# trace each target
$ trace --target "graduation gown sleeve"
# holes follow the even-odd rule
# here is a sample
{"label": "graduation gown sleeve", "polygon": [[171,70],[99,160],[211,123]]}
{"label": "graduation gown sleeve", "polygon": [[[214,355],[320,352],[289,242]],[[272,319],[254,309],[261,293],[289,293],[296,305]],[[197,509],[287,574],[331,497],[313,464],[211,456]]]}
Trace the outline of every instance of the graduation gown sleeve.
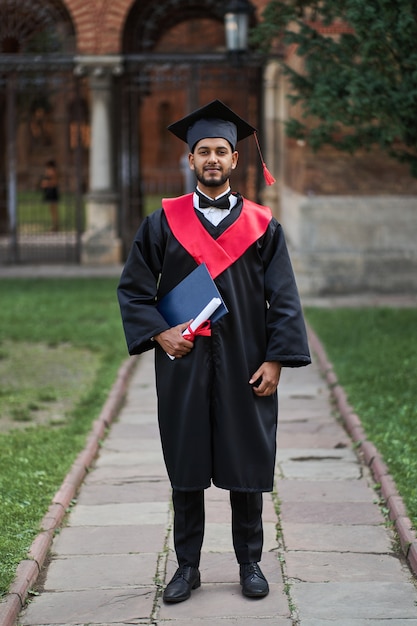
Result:
{"label": "graduation gown sleeve", "polygon": [[267,345],[265,357],[265,361],[279,361],[283,366],[294,367],[308,365],[311,361],[304,319],[298,291],[282,227],[277,221],[273,220],[270,226],[271,236],[266,238],[263,256],[265,267],[265,296],[267,304],[266,317]]}
{"label": "graduation gown sleeve", "polygon": [[120,279],[117,291],[127,345],[129,354],[139,354],[154,347],[153,336],[169,328],[169,326],[156,308],[157,287],[162,265],[163,253],[163,233],[160,227],[161,210],[156,217],[145,219],[136,235]]}

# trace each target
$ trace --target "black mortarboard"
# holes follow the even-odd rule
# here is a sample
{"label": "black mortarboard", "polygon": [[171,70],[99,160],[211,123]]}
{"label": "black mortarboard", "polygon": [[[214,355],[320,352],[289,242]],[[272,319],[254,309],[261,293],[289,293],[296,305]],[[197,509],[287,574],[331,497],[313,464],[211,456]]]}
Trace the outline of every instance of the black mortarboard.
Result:
{"label": "black mortarboard", "polygon": [[257,130],[228,107],[221,100],[216,99],[168,126],[168,130],[189,145],[190,151],[192,152],[197,142],[205,138],[215,138],[220,137],[226,139],[231,145],[233,150],[235,150],[237,142],[252,135],[254,136],[259,154],[262,164],[265,181],[269,186],[276,181],[267,168],[263,159],[257,136]]}
{"label": "black mortarboard", "polygon": [[168,130],[189,145],[191,152],[198,141],[204,138],[212,138],[221,137],[227,140],[231,145],[234,151],[237,142],[253,134],[257,130],[249,124],[218,99],[213,101],[198,109],[176,122],[168,126]]}

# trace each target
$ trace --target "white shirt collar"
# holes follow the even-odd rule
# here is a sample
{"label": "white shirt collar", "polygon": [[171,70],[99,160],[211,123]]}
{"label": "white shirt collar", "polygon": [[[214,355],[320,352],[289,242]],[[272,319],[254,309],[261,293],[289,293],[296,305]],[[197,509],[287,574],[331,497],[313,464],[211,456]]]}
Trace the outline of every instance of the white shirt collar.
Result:
{"label": "white shirt collar", "polygon": [[[194,191],[193,198],[193,202],[194,208],[200,211],[204,216],[208,220],[214,225],[217,226],[223,219],[229,215],[231,211],[236,205],[238,201],[236,196],[232,194],[229,197],[230,206],[229,210],[225,209],[220,209],[212,207],[205,208],[201,209],[199,206],[198,196]],[[230,192],[230,185],[227,190],[215,198],[216,199],[221,197],[226,194]],[[202,190],[198,189],[199,193],[200,193],[209,199],[212,199],[201,191]]]}

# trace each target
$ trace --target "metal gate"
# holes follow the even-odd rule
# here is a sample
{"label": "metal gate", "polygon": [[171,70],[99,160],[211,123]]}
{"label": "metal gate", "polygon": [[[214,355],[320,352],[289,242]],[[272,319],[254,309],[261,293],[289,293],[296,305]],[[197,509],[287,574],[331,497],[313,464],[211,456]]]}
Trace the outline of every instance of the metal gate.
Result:
{"label": "metal gate", "polygon": [[71,59],[41,60],[35,57],[18,58],[14,55],[0,55],[0,135],[4,137],[0,147],[0,263],[43,263],[78,262],[80,257],[80,241],[84,223],[84,211],[82,194],[87,178],[86,172],[89,143],[88,108],[81,80],[74,76]]}

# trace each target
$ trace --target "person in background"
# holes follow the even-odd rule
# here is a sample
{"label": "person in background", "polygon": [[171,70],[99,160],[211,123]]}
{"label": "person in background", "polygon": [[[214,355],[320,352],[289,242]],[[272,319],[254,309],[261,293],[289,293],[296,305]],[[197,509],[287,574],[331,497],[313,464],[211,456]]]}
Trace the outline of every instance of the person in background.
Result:
{"label": "person in background", "polygon": [[[164,458],[171,483],[174,513],[173,533],[178,569],[164,591],[163,598],[166,603],[184,602],[201,583],[199,567],[205,524],[204,490],[213,485],[230,492],[232,536],[243,594],[251,599],[268,595],[269,585],[260,567],[263,545],[262,494],[273,490],[277,431],[277,389],[282,367],[298,367],[311,363],[303,314],[282,228],[268,208],[254,203],[231,191],[230,178],[238,163],[237,142],[253,134],[256,130],[218,99],[167,127],[189,146],[189,166],[196,176],[197,186],[191,194],[162,201],[162,208],[145,218],[136,235],[118,285],[118,295],[129,354],[138,354],[155,349],[158,416]],[[229,311],[212,324],[209,335],[182,336],[190,320],[171,328],[158,311],[157,302],[201,263],[205,263]]]}
{"label": "person in background", "polygon": [[46,162],[43,177],[41,181],[41,187],[43,191],[43,196],[44,202],[48,204],[49,206],[51,218],[51,230],[55,232],[59,231],[59,215],[58,208],[59,196],[58,177],[57,168],[55,160],[51,159]]}

